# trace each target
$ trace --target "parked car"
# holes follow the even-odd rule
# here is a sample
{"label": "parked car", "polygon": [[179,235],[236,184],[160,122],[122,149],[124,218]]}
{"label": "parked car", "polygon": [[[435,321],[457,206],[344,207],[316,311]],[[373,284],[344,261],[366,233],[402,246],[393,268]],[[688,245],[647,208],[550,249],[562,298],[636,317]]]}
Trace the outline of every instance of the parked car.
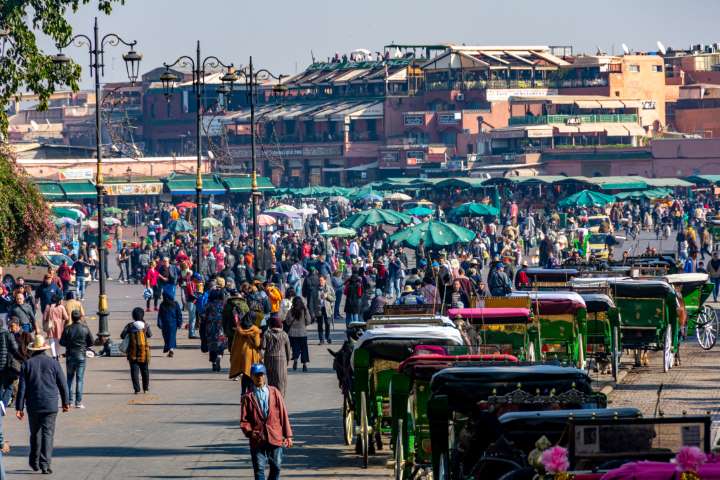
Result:
{"label": "parked car", "polygon": [[[3,284],[14,284],[16,278],[23,277],[26,283],[33,285],[39,285],[43,280],[49,266],[57,268],[61,265],[63,260],[67,261],[68,265],[72,266],[73,260],[68,256],[62,253],[51,251],[43,251],[35,258],[33,262],[28,263],[24,260],[18,260],[16,263],[4,266]],[[70,282],[74,283],[75,279],[74,274]]]}

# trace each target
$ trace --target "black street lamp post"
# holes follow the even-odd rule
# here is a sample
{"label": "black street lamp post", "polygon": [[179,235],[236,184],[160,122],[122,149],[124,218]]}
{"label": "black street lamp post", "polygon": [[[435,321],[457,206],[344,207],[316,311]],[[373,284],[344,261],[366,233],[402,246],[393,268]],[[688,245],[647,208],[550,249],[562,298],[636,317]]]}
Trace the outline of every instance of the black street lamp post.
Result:
{"label": "black street lamp post", "polygon": [[53,62],[57,64],[65,64],[71,61],[69,57],[62,53],[62,49],[67,47],[74,43],[77,46],[87,46],[90,54],[90,73],[95,79],[95,86],[96,106],[95,111],[96,169],[96,182],[97,196],[96,205],[98,217],[98,243],[99,261],[98,268],[100,272],[99,279],[98,313],[99,323],[97,335],[99,344],[110,337],[108,318],[109,312],[106,291],[105,275],[107,256],[106,248],[103,240],[104,228],[103,216],[104,184],[102,168],[101,119],[101,105],[100,76],[104,74],[104,51],[106,46],[116,46],[122,43],[131,49],[123,55],[129,80],[133,85],[138,77],[139,67],[142,55],[134,50],[137,41],[128,42],[112,32],[100,38],[97,16],[94,20],[93,37],[82,34],[74,36],[64,45],[58,45],[59,51],[53,58]]}
{"label": "black street lamp post", "polygon": [[181,56],[170,64],[164,63],[166,70],[160,78],[166,98],[170,99],[173,92],[175,82],[181,80],[169,70],[176,65],[189,66],[192,70],[192,84],[196,99],[196,154],[197,158],[196,171],[196,253],[195,271],[199,271],[202,257],[202,187],[201,164],[202,160],[201,145],[202,99],[205,85],[206,68],[215,68],[222,67],[228,70],[221,78],[222,85],[217,89],[218,93],[226,95],[230,93],[237,78],[233,70],[233,64],[225,64],[215,56],[201,57],[200,41],[197,41],[196,54],[195,58],[188,56]]}
{"label": "black street lamp post", "polygon": [[256,99],[258,82],[273,79],[278,81],[277,85],[274,87],[274,91],[279,93],[283,90],[282,80],[287,75],[275,75],[266,69],[254,70],[252,56],[250,56],[248,65],[237,72],[239,78],[244,80],[246,85],[246,90],[250,106],[251,154],[251,189],[252,211],[253,233],[253,254],[257,256],[258,248],[257,199],[261,194],[258,189],[257,180],[256,149],[255,103]]}

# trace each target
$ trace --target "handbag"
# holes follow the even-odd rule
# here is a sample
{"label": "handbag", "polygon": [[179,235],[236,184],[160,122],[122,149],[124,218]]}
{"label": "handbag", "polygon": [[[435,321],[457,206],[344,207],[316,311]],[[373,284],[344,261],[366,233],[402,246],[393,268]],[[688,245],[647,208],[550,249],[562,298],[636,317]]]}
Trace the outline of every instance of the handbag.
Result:
{"label": "handbag", "polygon": [[120,344],[118,348],[122,353],[127,353],[129,349],[130,345],[130,333],[127,333],[125,337]]}

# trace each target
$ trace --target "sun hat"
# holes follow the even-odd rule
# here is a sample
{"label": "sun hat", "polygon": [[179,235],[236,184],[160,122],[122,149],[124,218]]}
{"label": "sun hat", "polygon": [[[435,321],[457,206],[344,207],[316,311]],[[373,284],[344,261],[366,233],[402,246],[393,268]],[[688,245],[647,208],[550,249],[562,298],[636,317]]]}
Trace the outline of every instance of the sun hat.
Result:
{"label": "sun hat", "polygon": [[28,346],[28,350],[33,351],[38,351],[47,350],[51,348],[49,344],[46,341],[44,335],[37,334],[34,338],[33,343]]}

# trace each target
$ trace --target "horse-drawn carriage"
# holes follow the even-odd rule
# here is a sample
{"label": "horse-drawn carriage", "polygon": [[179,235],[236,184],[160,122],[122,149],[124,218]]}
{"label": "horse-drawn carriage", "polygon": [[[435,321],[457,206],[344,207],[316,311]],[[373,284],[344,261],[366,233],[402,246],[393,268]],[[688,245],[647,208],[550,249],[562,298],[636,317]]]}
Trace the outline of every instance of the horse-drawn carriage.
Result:
{"label": "horse-drawn carriage", "polygon": [[499,421],[501,415],[512,412],[571,409],[602,408],[606,407],[606,396],[592,391],[590,377],[579,369],[549,365],[522,365],[518,366],[484,367],[455,367],[442,370],[433,376],[430,385],[430,397],[428,401],[428,416],[430,427],[434,478],[439,480],[481,478],[495,478],[516,468],[512,462],[494,462],[489,460],[493,455],[494,442],[502,435],[502,427]]}

